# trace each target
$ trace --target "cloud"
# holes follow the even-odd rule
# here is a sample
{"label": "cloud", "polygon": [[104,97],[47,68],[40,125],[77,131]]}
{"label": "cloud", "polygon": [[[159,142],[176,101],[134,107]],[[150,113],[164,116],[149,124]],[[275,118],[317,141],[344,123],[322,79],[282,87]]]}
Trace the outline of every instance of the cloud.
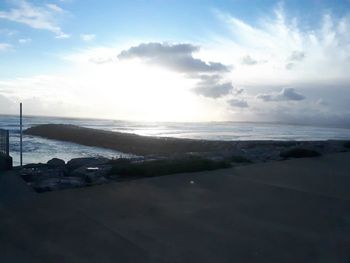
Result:
{"label": "cloud", "polygon": [[21,38],[23,39],[19,39],[18,41],[20,44],[24,44],[29,43],[33,40],[29,38]]}
{"label": "cloud", "polygon": [[98,65],[108,63],[113,62],[113,59],[110,57],[93,57],[89,59],[89,62],[91,62]]}
{"label": "cloud", "polygon": [[194,53],[199,51],[199,47],[194,45],[185,43],[179,44],[157,43],[144,43],[122,51],[118,56],[119,60],[138,58],[143,60],[149,63],[165,67],[179,73],[185,74],[186,77],[198,80],[196,87],[192,89],[193,92],[204,97],[215,98],[222,97],[229,94],[233,89],[231,82],[225,81],[223,75],[229,71],[229,66],[223,64],[219,62],[205,61],[201,59],[192,57]]}
{"label": "cloud", "polygon": [[95,34],[81,34],[80,37],[82,40],[88,42],[93,40],[97,37],[96,36]]}
{"label": "cloud", "polygon": [[287,70],[291,70],[295,67],[296,63],[301,62],[305,57],[305,53],[301,51],[296,51],[294,50],[290,55],[287,61],[288,62],[285,67]]}
{"label": "cloud", "polygon": [[297,93],[294,89],[295,88],[283,88],[280,92],[276,93],[266,94],[259,94],[256,96],[257,98],[267,102],[274,101],[298,101],[306,99],[304,98],[306,97],[301,94]]}
{"label": "cloud", "polygon": [[232,100],[228,100],[229,105],[233,107],[244,108],[245,108],[249,107],[248,103],[245,100],[241,99],[230,99]]}
{"label": "cloud", "polygon": [[193,87],[193,92],[199,95],[206,97],[213,98],[217,98],[225,96],[231,93],[234,89],[231,82],[225,81],[224,81],[222,76],[218,74],[211,75],[205,74],[204,74],[202,75],[197,76],[199,80],[199,81],[194,89]]}
{"label": "cloud", "polygon": [[197,94],[206,97],[213,98],[217,98],[222,97],[227,95],[232,91],[233,87],[231,83],[229,82],[225,83],[216,83],[212,85],[200,84],[192,90]]}
{"label": "cloud", "polygon": [[13,2],[15,6],[7,11],[0,11],[0,19],[3,19],[19,23],[24,24],[35,29],[46,30],[55,33],[56,37],[62,39],[70,36],[64,32],[58,24],[56,20],[58,13],[64,11],[56,5],[51,4],[42,6],[34,5],[24,0],[22,1],[17,1]]}
{"label": "cloud", "polygon": [[246,55],[246,56],[242,58],[241,63],[241,64],[246,65],[255,65],[259,62],[257,60],[253,59],[250,55]]}
{"label": "cloud", "polygon": [[242,88],[235,88],[234,90],[234,94],[237,95],[239,95],[243,93],[244,91],[244,89]]}
{"label": "cloud", "polygon": [[193,53],[199,51],[199,47],[191,44],[178,44],[156,43],[145,43],[130,48],[121,52],[118,56],[119,59],[126,59],[139,58],[144,60],[150,63],[159,65],[181,73],[192,74],[194,73],[225,72],[229,71],[229,67],[221,63],[217,62],[206,62],[200,59],[193,57]]}
{"label": "cloud", "polygon": [[11,44],[5,43],[0,43],[0,52],[3,52],[12,50],[13,46]]}
{"label": "cloud", "polygon": [[288,70],[292,70],[294,68],[295,64],[296,63],[287,63],[285,66],[286,69]]}
{"label": "cloud", "polygon": [[15,110],[16,105],[13,101],[4,96],[0,94],[0,113],[8,114],[10,113],[14,113],[14,108]]}
{"label": "cloud", "polygon": [[[248,77],[258,85],[263,81],[265,84],[289,85],[302,82],[318,82],[341,78],[350,80],[350,76],[346,69],[350,68],[350,61],[349,57],[350,51],[350,17],[348,13],[343,15],[339,14],[332,16],[328,10],[319,10],[318,14],[314,16],[314,21],[311,25],[309,19],[302,17],[295,17],[283,10],[283,4],[273,10],[274,14],[270,14],[257,18],[258,23],[254,24],[240,19],[228,13],[217,11],[216,15],[222,21],[224,26],[230,31],[226,34],[213,39],[218,42],[215,52],[221,56],[223,61],[238,61],[242,64],[242,58],[236,54],[254,54],[253,60],[258,57],[259,67],[238,67],[232,79],[235,85],[245,85]],[[260,65],[260,59],[269,62]]]}
{"label": "cloud", "polygon": [[0,31],[0,35],[4,35],[10,37],[14,36],[15,35],[19,33],[15,30],[12,30],[4,28],[1,28]]}
{"label": "cloud", "polygon": [[301,51],[293,51],[290,56],[288,60],[291,61],[302,61],[305,57],[305,53]]}
{"label": "cloud", "polygon": [[328,106],[329,105],[328,102],[321,98],[317,100],[316,103],[317,105],[324,106]]}
{"label": "cloud", "polygon": [[52,10],[56,12],[64,12],[64,10],[62,8],[55,4],[46,4],[47,7]]}
{"label": "cloud", "polygon": [[68,34],[63,33],[61,34],[60,34],[54,37],[57,39],[66,39],[72,37]]}

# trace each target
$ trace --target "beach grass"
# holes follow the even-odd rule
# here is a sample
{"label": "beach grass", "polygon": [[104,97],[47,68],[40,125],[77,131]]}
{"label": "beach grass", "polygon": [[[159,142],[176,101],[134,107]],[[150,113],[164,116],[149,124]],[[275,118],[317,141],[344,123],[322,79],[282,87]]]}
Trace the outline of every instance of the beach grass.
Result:
{"label": "beach grass", "polygon": [[350,141],[348,141],[344,143],[344,147],[350,149]]}
{"label": "beach grass", "polygon": [[280,155],[283,158],[298,158],[313,157],[317,157],[322,155],[318,152],[314,150],[307,149],[301,148],[295,148],[285,151],[281,152]]}
{"label": "beach grass", "polygon": [[127,159],[118,159],[110,162],[113,166],[110,175],[129,176],[143,176],[148,177],[164,175],[180,173],[207,171],[219,169],[227,168],[231,167],[230,162],[224,161],[219,161],[207,159],[199,157],[186,157],[188,158],[176,159],[169,159],[140,162],[135,163]]}
{"label": "beach grass", "polygon": [[249,159],[243,156],[237,155],[233,155],[235,156],[231,156],[230,161],[234,163],[251,163],[253,162]]}

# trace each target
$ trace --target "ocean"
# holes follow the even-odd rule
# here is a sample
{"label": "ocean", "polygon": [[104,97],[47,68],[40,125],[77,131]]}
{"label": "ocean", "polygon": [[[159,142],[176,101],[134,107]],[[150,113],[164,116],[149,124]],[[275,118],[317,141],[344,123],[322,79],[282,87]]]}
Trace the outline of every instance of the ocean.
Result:
{"label": "ocean", "polygon": [[[217,140],[279,140],[327,140],[331,139],[350,140],[350,129],[306,126],[281,124],[242,122],[221,122],[199,123],[176,123],[154,122],[138,122],[111,120],[63,118],[55,117],[37,117],[27,116],[23,118],[23,128],[26,129],[35,125],[48,123],[63,124],[71,124],[91,128],[137,134],[147,136],[173,137],[182,138]],[[89,157],[104,156],[110,158],[131,157],[132,155],[108,149],[84,146],[78,144],[45,139],[37,137],[24,135],[23,140],[23,164],[31,163],[46,162],[51,158],[56,157],[67,161],[73,158],[82,157]],[[14,161],[14,165],[19,165],[19,116],[6,116],[0,115],[0,128],[10,130],[10,153]]]}

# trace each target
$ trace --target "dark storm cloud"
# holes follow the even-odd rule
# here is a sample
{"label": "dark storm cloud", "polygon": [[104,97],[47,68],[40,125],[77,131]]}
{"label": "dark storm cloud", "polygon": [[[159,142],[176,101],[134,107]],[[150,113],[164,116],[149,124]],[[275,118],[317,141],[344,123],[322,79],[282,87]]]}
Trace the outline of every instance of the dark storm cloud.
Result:
{"label": "dark storm cloud", "polygon": [[232,99],[228,101],[229,105],[232,107],[245,108],[249,107],[248,103],[244,100],[242,99]]}
{"label": "dark storm cloud", "polygon": [[200,95],[207,97],[213,98],[217,98],[225,96],[229,94],[233,87],[231,83],[227,82],[227,83],[211,85],[199,85],[192,90],[197,94]]}
{"label": "dark storm cloud", "polygon": [[196,87],[192,89],[196,94],[211,98],[218,98],[229,94],[234,89],[231,83],[223,80],[223,74],[229,72],[230,67],[219,62],[207,62],[193,57],[193,53],[199,51],[199,47],[191,44],[179,44],[157,43],[144,43],[137,46],[135,46],[121,52],[118,56],[119,60],[137,58],[145,60],[146,62],[162,66],[180,73],[185,74],[186,77],[198,80]]}
{"label": "dark storm cloud", "polygon": [[301,94],[297,93],[294,89],[295,88],[283,88],[280,92],[276,93],[264,94],[259,94],[258,93],[257,98],[267,102],[272,101],[298,101],[306,99],[304,98],[306,97]]}
{"label": "dark storm cloud", "polygon": [[233,91],[234,87],[233,87],[231,82],[227,82],[223,81],[221,76],[217,74],[213,74],[215,75],[201,75],[197,77],[200,79],[195,88],[193,90],[196,94],[211,98],[217,98],[225,96],[229,94]]}
{"label": "dark storm cloud", "polygon": [[150,63],[157,64],[182,73],[192,74],[195,73],[203,73],[226,72],[229,70],[229,67],[221,63],[217,62],[206,62],[202,60],[193,57],[193,52],[199,51],[199,47],[191,44],[178,44],[156,43],[145,43],[135,46],[121,52],[118,56],[119,59],[125,59],[138,58],[143,59]]}

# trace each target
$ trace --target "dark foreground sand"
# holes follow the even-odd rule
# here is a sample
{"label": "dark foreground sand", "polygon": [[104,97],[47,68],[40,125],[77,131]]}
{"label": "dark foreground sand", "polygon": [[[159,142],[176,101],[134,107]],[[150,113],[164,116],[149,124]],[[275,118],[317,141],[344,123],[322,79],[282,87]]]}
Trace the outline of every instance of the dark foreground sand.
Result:
{"label": "dark foreground sand", "polygon": [[13,173],[0,174],[0,262],[131,262],[254,262],[258,263],[305,262],[350,262],[350,153],[338,153],[321,157],[255,164],[217,171],[175,175],[151,178],[78,189],[36,194]]}

